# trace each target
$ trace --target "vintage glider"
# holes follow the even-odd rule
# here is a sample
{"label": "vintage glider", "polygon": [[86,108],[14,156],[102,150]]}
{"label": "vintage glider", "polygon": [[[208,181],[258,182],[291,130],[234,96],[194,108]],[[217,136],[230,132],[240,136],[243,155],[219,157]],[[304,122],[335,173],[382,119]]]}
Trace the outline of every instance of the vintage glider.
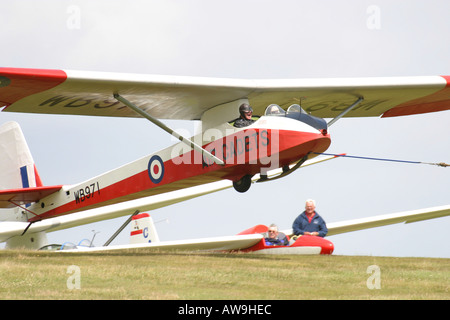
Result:
{"label": "vintage glider", "polygon": [[[244,192],[250,187],[253,177],[259,176],[257,182],[264,182],[290,174],[308,160],[327,150],[331,142],[329,127],[342,117],[397,116],[450,110],[450,76],[339,79],[243,80],[125,74],[56,70],[0,68],[0,106],[5,105],[3,112],[16,112],[123,117],[143,117],[179,139],[179,143],[76,185],[43,186],[33,163],[20,164],[9,156],[1,158],[0,187],[0,208],[10,208],[15,210],[5,219],[21,225],[22,233],[37,232],[39,224],[47,219],[60,218],[65,215],[85,212],[94,209],[152,196],[158,196],[222,180],[231,181],[237,191]],[[157,119],[202,120],[202,132],[189,139],[181,136]],[[251,126],[236,129],[232,124],[239,115],[238,108],[243,102],[251,104],[255,114],[262,115]],[[282,167],[281,173],[275,177],[269,177],[267,172]],[[18,236],[16,229],[2,225],[5,231]],[[322,118],[333,118],[328,123]],[[4,138],[6,147],[10,140]]]}
{"label": "vintage glider", "polygon": [[[149,213],[140,213],[131,217],[130,244],[98,247],[82,246],[52,245],[42,249],[62,250],[66,252],[74,252],[85,251],[89,252],[134,250],[195,251],[239,251],[247,253],[270,254],[332,254],[334,250],[334,244],[327,239],[321,237],[305,235],[291,240],[289,246],[271,246],[266,244],[264,238],[268,229],[266,225],[257,225],[241,232],[234,236],[230,236],[194,239],[167,241],[160,241],[154,223]],[[411,223],[450,215],[450,206],[437,207],[403,212],[338,222],[328,223],[328,236],[360,230],[377,227],[400,223]],[[279,231],[289,237],[293,236],[292,229]]]}
{"label": "vintage glider", "polygon": [[[152,210],[232,187],[233,183],[228,180],[223,180],[183,189],[106,206],[41,220],[31,223],[27,219],[34,214],[26,206],[22,206],[18,202],[30,203],[39,199],[39,195],[52,189],[59,190],[62,186],[47,187],[43,186],[29,149],[19,125],[13,121],[0,126],[0,153],[8,156],[9,161],[0,162],[0,182],[7,184],[17,189],[2,190],[0,201],[7,203],[17,203],[17,208],[2,209],[0,227],[0,242],[6,242],[6,248],[24,247],[38,249],[43,246],[47,245],[46,233],[100,221],[107,219],[111,219],[147,210]],[[301,167],[307,166],[337,158],[334,156],[321,156],[305,161]],[[276,169],[268,172],[268,177],[277,176],[282,173],[282,169]],[[251,180],[255,181],[259,179],[259,174]],[[24,189],[19,186],[26,186]]]}

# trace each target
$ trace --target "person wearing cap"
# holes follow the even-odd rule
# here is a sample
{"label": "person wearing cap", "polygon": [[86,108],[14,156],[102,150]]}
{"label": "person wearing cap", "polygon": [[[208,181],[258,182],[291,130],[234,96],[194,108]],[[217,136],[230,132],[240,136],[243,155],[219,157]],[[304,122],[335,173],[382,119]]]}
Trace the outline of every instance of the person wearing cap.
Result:
{"label": "person wearing cap", "polygon": [[252,115],[253,109],[246,103],[244,103],[240,105],[239,109],[240,117],[234,121],[234,127],[240,128],[248,126],[252,124],[255,120],[252,119]]}

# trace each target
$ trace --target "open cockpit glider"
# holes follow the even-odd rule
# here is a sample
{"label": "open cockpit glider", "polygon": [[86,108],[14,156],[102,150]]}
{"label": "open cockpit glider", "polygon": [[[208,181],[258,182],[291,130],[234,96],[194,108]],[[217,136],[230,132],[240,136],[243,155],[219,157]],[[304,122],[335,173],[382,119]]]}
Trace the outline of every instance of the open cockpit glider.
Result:
{"label": "open cockpit glider", "polygon": [[[305,235],[293,238],[293,229],[280,231],[290,240],[288,245],[271,245],[266,242],[268,227],[264,225],[257,225],[232,236],[228,236],[194,239],[166,241],[160,241],[157,231],[150,214],[142,213],[131,216],[130,244],[96,247],[52,245],[51,249],[67,252],[78,252],[82,251],[93,252],[135,250],[143,250],[150,251],[154,250],[175,251],[206,251],[239,252],[263,254],[294,254],[298,255],[327,254],[332,254],[334,250],[334,245],[330,240],[317,236]],[[327,227],[330,236],[354,231],[401,223],[411,223],[450,215],[450,206],[437,207],[403,212],[338,222],[330,222]]]}
{"label": "open cockpit glider", "polygon": [[[106,219],[133,213],[131,207],[146,210],[198,196],[189,193],[190,188],[209,186],[213,183],[225,181],[232,184],[237,191],[245,192],[254,180],[264,182],[289,174],[328,149],[331,142],[329,127],[342,117],[389,117],[450,110],[450,76],[336,79],[249,80],[204,78],[34,69],[0,68],[0,107],[4,105],[3,112],[16,112],[119,117],[143,117],[179,139],[179,143],[76,185],[44,186],[38,174],[20,131],[15,124],[9,123],[0,129],[0,146],[2,154],[0,161],[0,208],[8,209],[0,218],[5,221],[0,224],[0,241],[8,241],[11,248],[17,245],[30,246],[30,237],[35,234],[91,222],[96,219]],[[201,120],[202,128],[200,133],[190,138],[183,137],[157,119]],[[247,102],[260,117],[250,127],[234,128],[233,121],[239,116],[238,107]],[[267,173],[280,168],[280,173],[273,178]],[[212,192],[202,189],[201,194]],[[110,209],[115,205],[122,208]]]}

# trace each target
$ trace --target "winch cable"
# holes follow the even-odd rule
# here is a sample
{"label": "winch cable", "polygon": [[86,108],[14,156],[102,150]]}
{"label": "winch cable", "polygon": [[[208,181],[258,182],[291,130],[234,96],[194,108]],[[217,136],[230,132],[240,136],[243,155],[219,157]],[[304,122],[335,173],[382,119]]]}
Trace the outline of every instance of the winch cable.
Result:
{"label": "winch cable", "polygon": [[433,165],[441,167],[449,167],[450,165],[446,163],[442,162],[438,163],[433,163],[416,161],[400,160],[395,159],[379,158],[356,156],[344,154],[321,153],[314,152],[313,153],[313,154],[330,156],[340,157],[344,157],[357,159],[368,160],[384,161],[395,162],[403,163],[416,164],[422,164]]}

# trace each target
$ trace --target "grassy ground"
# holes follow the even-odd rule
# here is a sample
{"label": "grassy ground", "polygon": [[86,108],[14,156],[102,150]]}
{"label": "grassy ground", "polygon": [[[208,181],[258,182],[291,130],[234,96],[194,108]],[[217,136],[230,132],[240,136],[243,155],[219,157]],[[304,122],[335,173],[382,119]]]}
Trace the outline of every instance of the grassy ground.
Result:
{"label": "grassy ground", "polygon": [[226,254],[151,252],[101,253],[95,254],[12,251],[0,251],[0,299],[180,299],[223,299],[228,300],[255,299],[259,300],[292,299],[450,299],[450,259],[347,256],[272,256],[241,254]]}

